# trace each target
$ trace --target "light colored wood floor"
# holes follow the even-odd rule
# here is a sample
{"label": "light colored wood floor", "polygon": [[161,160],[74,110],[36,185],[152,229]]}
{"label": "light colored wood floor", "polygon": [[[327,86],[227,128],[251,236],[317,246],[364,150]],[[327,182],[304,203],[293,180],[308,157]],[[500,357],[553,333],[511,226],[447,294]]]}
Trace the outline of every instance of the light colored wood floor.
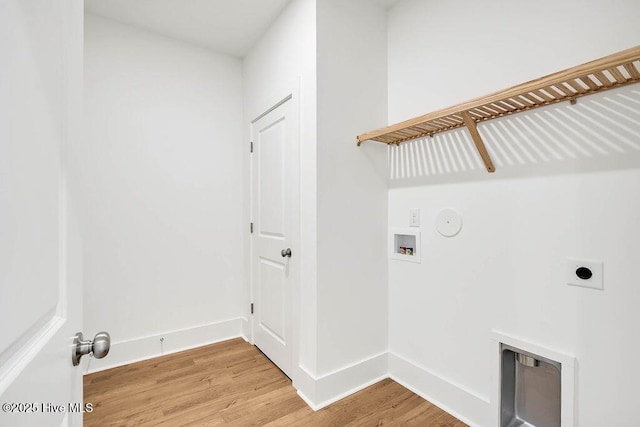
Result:
{"label": "light colored wood floor", "polygon": [[257,426],[394,426],[407,425],[447,427],[462,427],[466,425],[388,378],[317,412],[312,411],[296,393],[289,379],[255,347],[239,338],[224,342],[84,376],[84,402],[94,404],[94,412],[84,414],[84,426],[185,426],[208,425]]}

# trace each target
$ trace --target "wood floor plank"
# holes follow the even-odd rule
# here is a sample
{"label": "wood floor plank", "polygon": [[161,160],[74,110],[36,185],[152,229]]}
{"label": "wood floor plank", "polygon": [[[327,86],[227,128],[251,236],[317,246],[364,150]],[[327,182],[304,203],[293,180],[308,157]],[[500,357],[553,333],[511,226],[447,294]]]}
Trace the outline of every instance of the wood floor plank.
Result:
{"label": "wood floor plank", "polygon": [[403,426],[408,425],[442,427],[464,427],[465,424],[390,379],[386,379],[316,412],[310,409],[297,394],[289,379],[255,347],[240,338],[223,342],[91,374],[84,377],[85,402],[94,404],[94,412],[84,414],[84,426],[137,426],[273,426],[337,427],[350,426]]}

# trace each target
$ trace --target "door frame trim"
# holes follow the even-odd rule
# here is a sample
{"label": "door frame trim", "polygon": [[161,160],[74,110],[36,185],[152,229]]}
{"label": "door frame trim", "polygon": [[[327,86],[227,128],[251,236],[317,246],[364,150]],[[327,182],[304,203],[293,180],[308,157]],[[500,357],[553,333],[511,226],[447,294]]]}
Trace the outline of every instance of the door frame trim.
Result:
{"label": "door frame trim", "polygon": [[268,109],[252,120],[251,119],[250,125],[252,125],[279,107],[284,104],[288,101],[293,99],[293,94],[291,93],[288,95],[280,101]]}

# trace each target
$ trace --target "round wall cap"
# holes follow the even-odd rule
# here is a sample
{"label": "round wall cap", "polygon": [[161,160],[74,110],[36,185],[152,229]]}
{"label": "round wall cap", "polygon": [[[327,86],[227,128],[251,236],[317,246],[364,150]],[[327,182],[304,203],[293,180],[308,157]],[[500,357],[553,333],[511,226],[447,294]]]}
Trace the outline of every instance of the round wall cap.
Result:
{"label": "round wall cap", "polygon": [[437,216],[436,221],[436,227],[438,232],[442,235],[446,237],[452,237],[456,235],[461,231],[462,225],[462,218],[460,214],[456,211],[452,209],[448,208],[440,211]]}

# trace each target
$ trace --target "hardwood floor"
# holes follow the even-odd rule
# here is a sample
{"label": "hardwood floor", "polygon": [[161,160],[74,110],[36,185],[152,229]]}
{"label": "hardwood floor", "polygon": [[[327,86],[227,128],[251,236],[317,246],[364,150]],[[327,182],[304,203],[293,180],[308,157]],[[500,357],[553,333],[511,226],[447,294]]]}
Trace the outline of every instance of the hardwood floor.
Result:
{"label": "hardwood floor", "polygon": [[392,426],[409,425],[447,427],[462,427],[466,425],[388,378],[317,412],[312,411],[296,393],[289,379],[255,347],[239,338],[224,342],[84,376],[85,403],[94,404],[94,412],[84,414],[84,426],[193,426],[197,425],[264,426]]}

